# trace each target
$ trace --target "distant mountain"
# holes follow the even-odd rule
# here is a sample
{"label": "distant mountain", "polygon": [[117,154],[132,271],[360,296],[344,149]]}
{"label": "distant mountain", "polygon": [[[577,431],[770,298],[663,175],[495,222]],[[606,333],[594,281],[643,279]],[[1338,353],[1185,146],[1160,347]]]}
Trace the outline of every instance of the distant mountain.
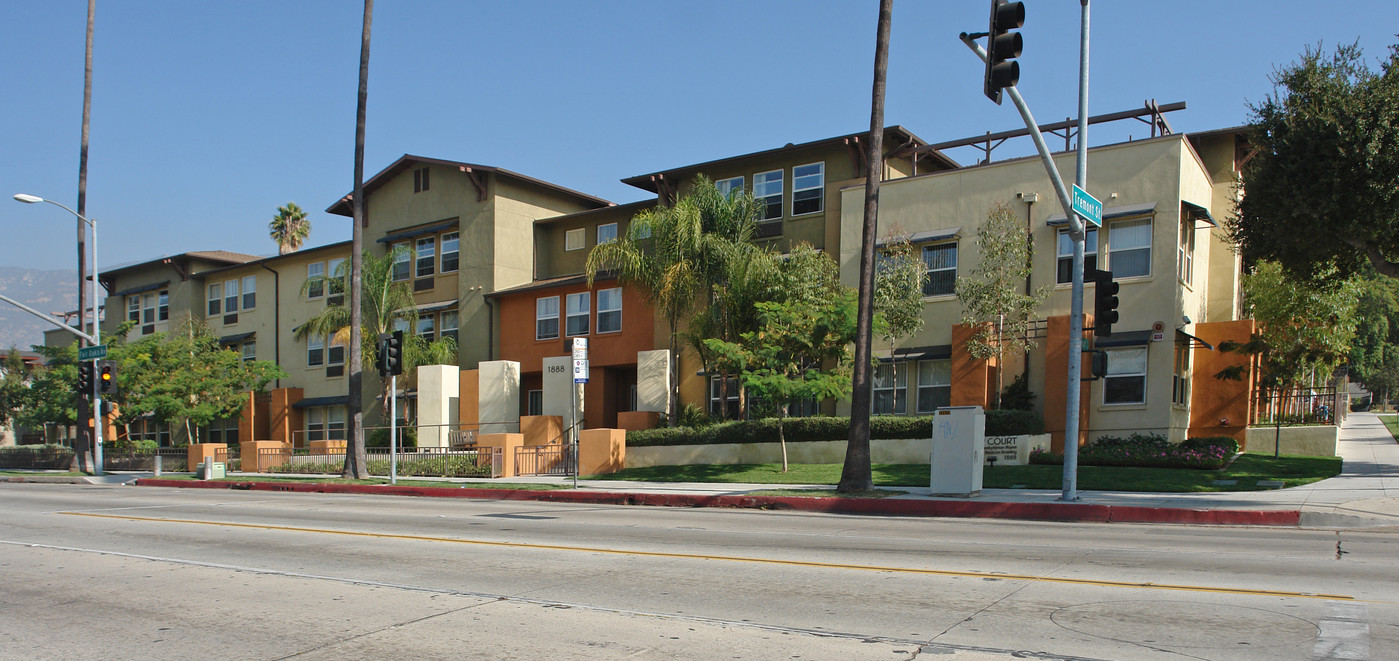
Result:
{"label": "distant mountain", "polygon": [[[59,313],[77,310],[77,270],[50,270],[28,269],[0,266],[0,293],[17,300],[43,313]],[[8,303],[0,301],[0,349],[7,349],[12,345],[27,352],[31,345],[43,345],[43,332],[55,327]],[[99,295],[105,295],[104,291],[99,288]]]}

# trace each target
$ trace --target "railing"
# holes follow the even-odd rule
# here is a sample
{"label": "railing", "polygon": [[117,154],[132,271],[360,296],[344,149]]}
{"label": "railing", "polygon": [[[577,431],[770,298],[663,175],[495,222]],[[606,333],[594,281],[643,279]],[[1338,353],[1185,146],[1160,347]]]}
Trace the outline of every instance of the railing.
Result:
{"label": "railing", "polygon": [[1270,426],[1280,424],[1284,426],[1299,425],[1336,425],[1338,396],[1337,389],[1332,386],[1311,388],[1299,388],[1285,391],[1275,390],[1258,390],[1253,393],[1251,424],[1257,426]]}
{"label": "railing", "polygon": [[138,450],[119,450],[103,449],[103,469],[109,471],[154,471],[158,458],[161,463],[162,470],[181,472],[186,470],[188,451],[184,448],[157,448]]}
{"label": "railing", "polygon": [[568,476],[573,474],[574,461],[571,449],[568,445],[556,444],[533,446],[517,448],[515,454],[515,474],[520,476],[537,475]]}
{"label": "railing", "polygon": [[[500,477],[503,473],[503,454],[500,448],[485,448],[466,450],[455,450],[443,448],[425,448],[400,452],[397,456],[397,475],[404,477]],[[335,474],[342,470],[345,460],[345,451],[336,449],[322,450],[266,448],[259,450],[256,465],[249,463],[247,467],[251,471],[271,473]],[[390,472],[391,457],[389,449],[373,448],[366,451],[366,467],[370,475],[387,477]]]}

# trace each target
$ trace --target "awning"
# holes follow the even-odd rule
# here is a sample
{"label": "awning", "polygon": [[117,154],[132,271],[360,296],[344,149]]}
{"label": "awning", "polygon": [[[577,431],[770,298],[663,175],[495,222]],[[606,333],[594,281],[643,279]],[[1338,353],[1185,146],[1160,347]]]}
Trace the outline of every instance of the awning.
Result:
{"label": "awning", "polygon": [[[961,227],[948,228],[919,232],[908,236],[907,239],[910,244],[916,244],[940,241],[956,238],[960,235]],[[880,239],[875,246],[878,248],[883,248],[889,244],[889,240],[885,239]]]}
{"label": "awning", "polygon": [[[1119,218],[1154,213],[1157,202],[1148,202],[1136,204],[1104,208],[1102,216],[1104,221]],[[1065,214],[1061,213],[1050,216],[1045,223],[1050,226],[1055,226],[1067,224],[1069,220]]]}
{"label": "awning", "polygon": [[247,332],[245,333],[223,336],[219,338],[219,344],[224,345],[231,345],[239,343],[255,336],[255,332]]}
{"label": "awning", "polygon": [[1103,338],[1101,337],[1096,339],[1094,344],[1095,348],[1123,347],[1128,346],[1142,346],[1148,344],[1152,334],[1152,330],[1142,330],[1138,331],[1114,331],[1111,336]]}
{"label": "awning", "polygon": [[1207,209],[1203,206],[1186,201],[1182,201],[1182,215],[1196,221],[1203,221],[1211,227],[1218,227],[1218,224]]}
{"label": "awning", "polygon": [[438,232],[447,229],[457,227],[460,222],[456,219],[451,220],[427,226],[389,234],[377,240],[379,243],[389,243],[401,240]]}
{"label": "awning", "polygon": [[416,312],[420,314],[431,313],[457,308],[458,302],[454,300],[451,301],[421,304],[415,307]]}
{"label": "awning", "polygon": [[876,358],[881,362],[894,362],[928,360],[936,360],[951,359],[951,345],[934,345],[928,346],[897,349],[891,354],[884,352]]}
{"label": "awning", "polygon": [[319,397],[305,398],[292,405],[292,408],[300,409],[305,408],[331,406],[341,406],[348,405],[349,398],[347,394],[341,396]]}
{"label": "awning", "polygon": [[144,285],[123,290],[109,294],[112,296],[123,296],[146,292],[164,288],[169,284],[169,280],[160,282]]}
{"label": "awning", "polygon": [[1204,341],[1197,337],[1178,329],[1176,331],[1177,334],[1186,338],[1199,346],[1203,346],[1205,349],[1213,351],[1214,350],[1214,346]]}

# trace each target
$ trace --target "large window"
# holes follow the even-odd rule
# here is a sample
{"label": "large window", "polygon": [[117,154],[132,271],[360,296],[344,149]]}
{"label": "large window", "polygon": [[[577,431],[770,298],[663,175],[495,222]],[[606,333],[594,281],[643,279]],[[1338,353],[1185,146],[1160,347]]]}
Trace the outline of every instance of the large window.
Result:
{"label": "large window", "polygon": [[432,342],[435,337],[435,318],[430,314],[418,317],[416,330],[416,334],[427,342]]}
{"label": "large window", "polygon": [[212,421],[206,428],[207,443],[219,443],[234,444],[239,442],[239,416],[234,416],[226,419]]}
{"label": "large window", "polygon": [[325,363],[324,348],[324,341],[322,337],[313,336],[307,336],[307,367],[314,367],[320,366]]}
{"label": "large window", "polygon": [[168,290],[163,290],[158,293],[157,302],[158,307],[157,318],[160,321],[167,321],[169,318],[169,295]]}
{"label": "large window", "polygon": [[[1073,240],[1068,229],[1059,229],[1058,236],[1057,255],[1058,259],[1056,280],[1058,284],[1072,283]],[[1084,260],[1085,271],[1097,268],[1097,257],[1098,237],[1097,228],[1090,227],[1086,229]]]}
{"label": "large window", "polygon": [[239,280],[230,280],[224,282],[224,313],[232,313],[238,311],[239,291]]}
{"label": "large window", "polygon": [[346,408],[342,406],[332,406],[327,408],[327,431],[329,439],[338,440],[346,440]]}
{"label": "large window", "polygon": [[585,237],[585,228],[578,228],[565,231],[565,251],[574,251],[583,249]]}
{"label": "large window", "polygon": [[598,290],[597,333],[606,333],[620,331],[622,318],[622,288],[616,288]]}
{"label": "large window", "polygon": [[566,333],[568,336],[585,335],[589,333],[590,298],[590,292],[581,292],[567,295]]}
{"label": "large window", "polygon": [[417,257],[416,268],[416,277],[421,278],[433,275],[436,258],[436,237],[425,237],[417,240],[416,245],[416,253]]}
{"label": "large window", "polygon": [[151,324],[155,322],[156,318],[156,295],[153,293],[146,293],[143,297],[142,324]]}
{"label": "large window", "polygon": [[241,349],[241,355],[244,362],[251,362],[256,360],[256,345],[254,340],[248,340],[243,343]]}
{"label": "large window", "polygon": [[1188,285],[1193,283],[1193,269],[1195,246],[1195,223],[1194,218],[1182,217],[1180,229],[1180,235],[1178,245],[1178,274],[1180,281]]}
{"label": "large window", "polygon": [[141,296],[137,294],[127,296],[128,312],[128,320],[134,322],[140,323]]}
{"label": "large window", "polygon": [[1178,335],[1175,344],[1172,400],[1173,404],[1184,406],[1189,405],[1190,387],[1191,345],[1190,338]]}
{"label": "large window", "polygon": [[330,297],[326,302],[333,305],[343,304],[343,296],[348,275],[347,269],[342,268],[345,262],[345,258],[336,258],[328,261],[327,265],[328,285],[327,289]]}
{"label": "large window", "polygon": [[326,412],[324,407],[311,407],[306,410],[306,441],[315,441],[326,440],[325,432]]}
{"label": "large window", "polygon": [[876,366],[874,374],[872,403],[874,414],[902,414],[906,411],[908,364],[899,364],[897,371],[895,363],[889,362],[883,362]]}
{"label": "large window", "polygon": [[554,339],[559,337],[559,298],[554,296],[536,299],[536,340]]}
{"label": "large window", "polygon": [[1148,218],[1144,219],[1116,222],[1110,225],[1108,238],[1109,258],[1109,267],[1115,279],[1150,275],[1152,221]]}
{"label": "large window", "polygon": [[792,216],[819,212],[823,210],[824,191],[824,162],[793,167],[793,201]]}
{"label": "large window", "polygon": [[391,246],[392,256],[392,279],[396,281],[408,280],[411,275],[411,264],[412,254],[407,243],[398,243]]}
{"label": "large window", "polygon": [[923,286],[923,296],[933,296],[950,295],[954,293],[957,272],[957,243],[954,242],[923,247],[923,258],[925,269],[925,276]]}
{"label": "large window", "polygon": [[780,170],[760,173],[754,175],[754,183],[753,196],[764,205],[763,219],[776,219],[782,217],[783,193],[783,186],[784,172]]}
{"label": "large window", "polygon": [[1108,369],[1103,388],[1104,395],[1103,404],[1145,404],[1145,395],[1147,364],[1147,347],[1140,347],[1112,348],[1106,350],[1108,358]]}
{"label": "large window", "polygon": [[307,265],[307,282],[306,289],[307,297],[311,299],[319,298],[324,295],[325,287],[324,277],[325,275],[325,264],[322,262],[315,262]]}
{"label": "large window", "polygon": [[455,232],[442,234],[441,240],[442,242],[440,259],[441,265],[440,272],[445,273],[452,272],[458,270],[459,266],[459,233]]}
{"label": "large window", "polygon": [[242,279],[243,294],[242,295],[242,309],[247,310],[255,308],[256,296],[256,280],[255,276],[247,276]]}
{"label": "large window", "polygon": [[714,182],[716,188],[720,194],[727,198],[731,196],[734,191],[742,191],[745,183],[744,177],[740,176],[727,179],[718,180]]}
{"label": "large window", "polygon": [[453,309],[449,311],[444,311],[440,313],[440,337],[443,338],[451,337],[455,342],[458,338],[459,313]]}
{"label": "large window", "polygon": [[208,315],[213,316],[221,314],[222,310],[222,284],[218,283],[208,284]]}
{"label": "large window", "polygon": [[597,239],[595,244],[600,245],[617,240],[618,230],[618,224],[614,222],[612,223],[600,224],[597,228],[596,233]]}
{"label": "large window", "polygon": [[327,361],[327,365],[341,365],[345,364],[346,347],[344,343],[332,340],[328,340]]}
{"label": "large window", "polygon": [[709,415],[731,420],[739,418],[740,390],[738,378],[731,376],[726,379],[722,376],[715,375],[710,377]]}
{"label": "large window", "polygon": [[925,360],[917,363],[917,413],[930,413],[941,407],[950,406],[951,376],[951,360]]}

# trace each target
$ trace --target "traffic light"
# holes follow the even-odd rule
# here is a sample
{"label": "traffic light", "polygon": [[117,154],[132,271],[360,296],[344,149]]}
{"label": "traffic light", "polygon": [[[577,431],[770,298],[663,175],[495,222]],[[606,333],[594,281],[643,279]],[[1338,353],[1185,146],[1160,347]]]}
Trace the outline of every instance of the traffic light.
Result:
{"label": "traffic light", "polygon": [[390,334],[381,335],[379,341],[379,353],[376,364],[382,376],[403,374],[402,346],[403,342],[403,333],[400,329]]}
{"label": "traffic light", "polygon": [[377,341],[376,350],[375,363],[376,369],[381,376],[386,374],[385,360],[387,344],[392,335],[386,333],[380,335]]}
{"label": "traffic light", "polygon": [[1108,355],[1106,350],[1096,349],[1091,352],[1090,372],[1094,380],[1101,378],[1107,375],[1108,369]]}
{"label": "traffic light", "polygon": [[94,375],[94,363],[91,361],[80,361],[78,364],[78,378],[75,385],[75,389],[79,395],[85,398],[89,398],[93,395]]}
{"label": "traffic light", "polygon": [[1098,337],[1109,337],[1111,333],[1111,326],[1118,321],[1119,317],[1117,310],[1119,303],[1118,293],[1120,289],[1120,284],[1114,281],[1111,271],[1092,269],[1085,273],[1085,281],[1091,280],[1095,283],[1094,306],[1094,335]]}
{"label": "traffic light", "polygon": [[108,361],[101,361],[97,373],[99,394],[105,399],[109,399],[115,397],[117,393],[116,372],[115,365]]}
{"label": "traffic light", "polygon": [[1019,64],[1012,59],[1020,56],[1024,44],[1020,33],[1011,31],[1023,27],[1025,15],[1024,3],[1005,0],[992,0],[988,37],[984,87],[984,94],[997,104],[1001,103],[1002,89],[1016,85],[1019,77]]}

